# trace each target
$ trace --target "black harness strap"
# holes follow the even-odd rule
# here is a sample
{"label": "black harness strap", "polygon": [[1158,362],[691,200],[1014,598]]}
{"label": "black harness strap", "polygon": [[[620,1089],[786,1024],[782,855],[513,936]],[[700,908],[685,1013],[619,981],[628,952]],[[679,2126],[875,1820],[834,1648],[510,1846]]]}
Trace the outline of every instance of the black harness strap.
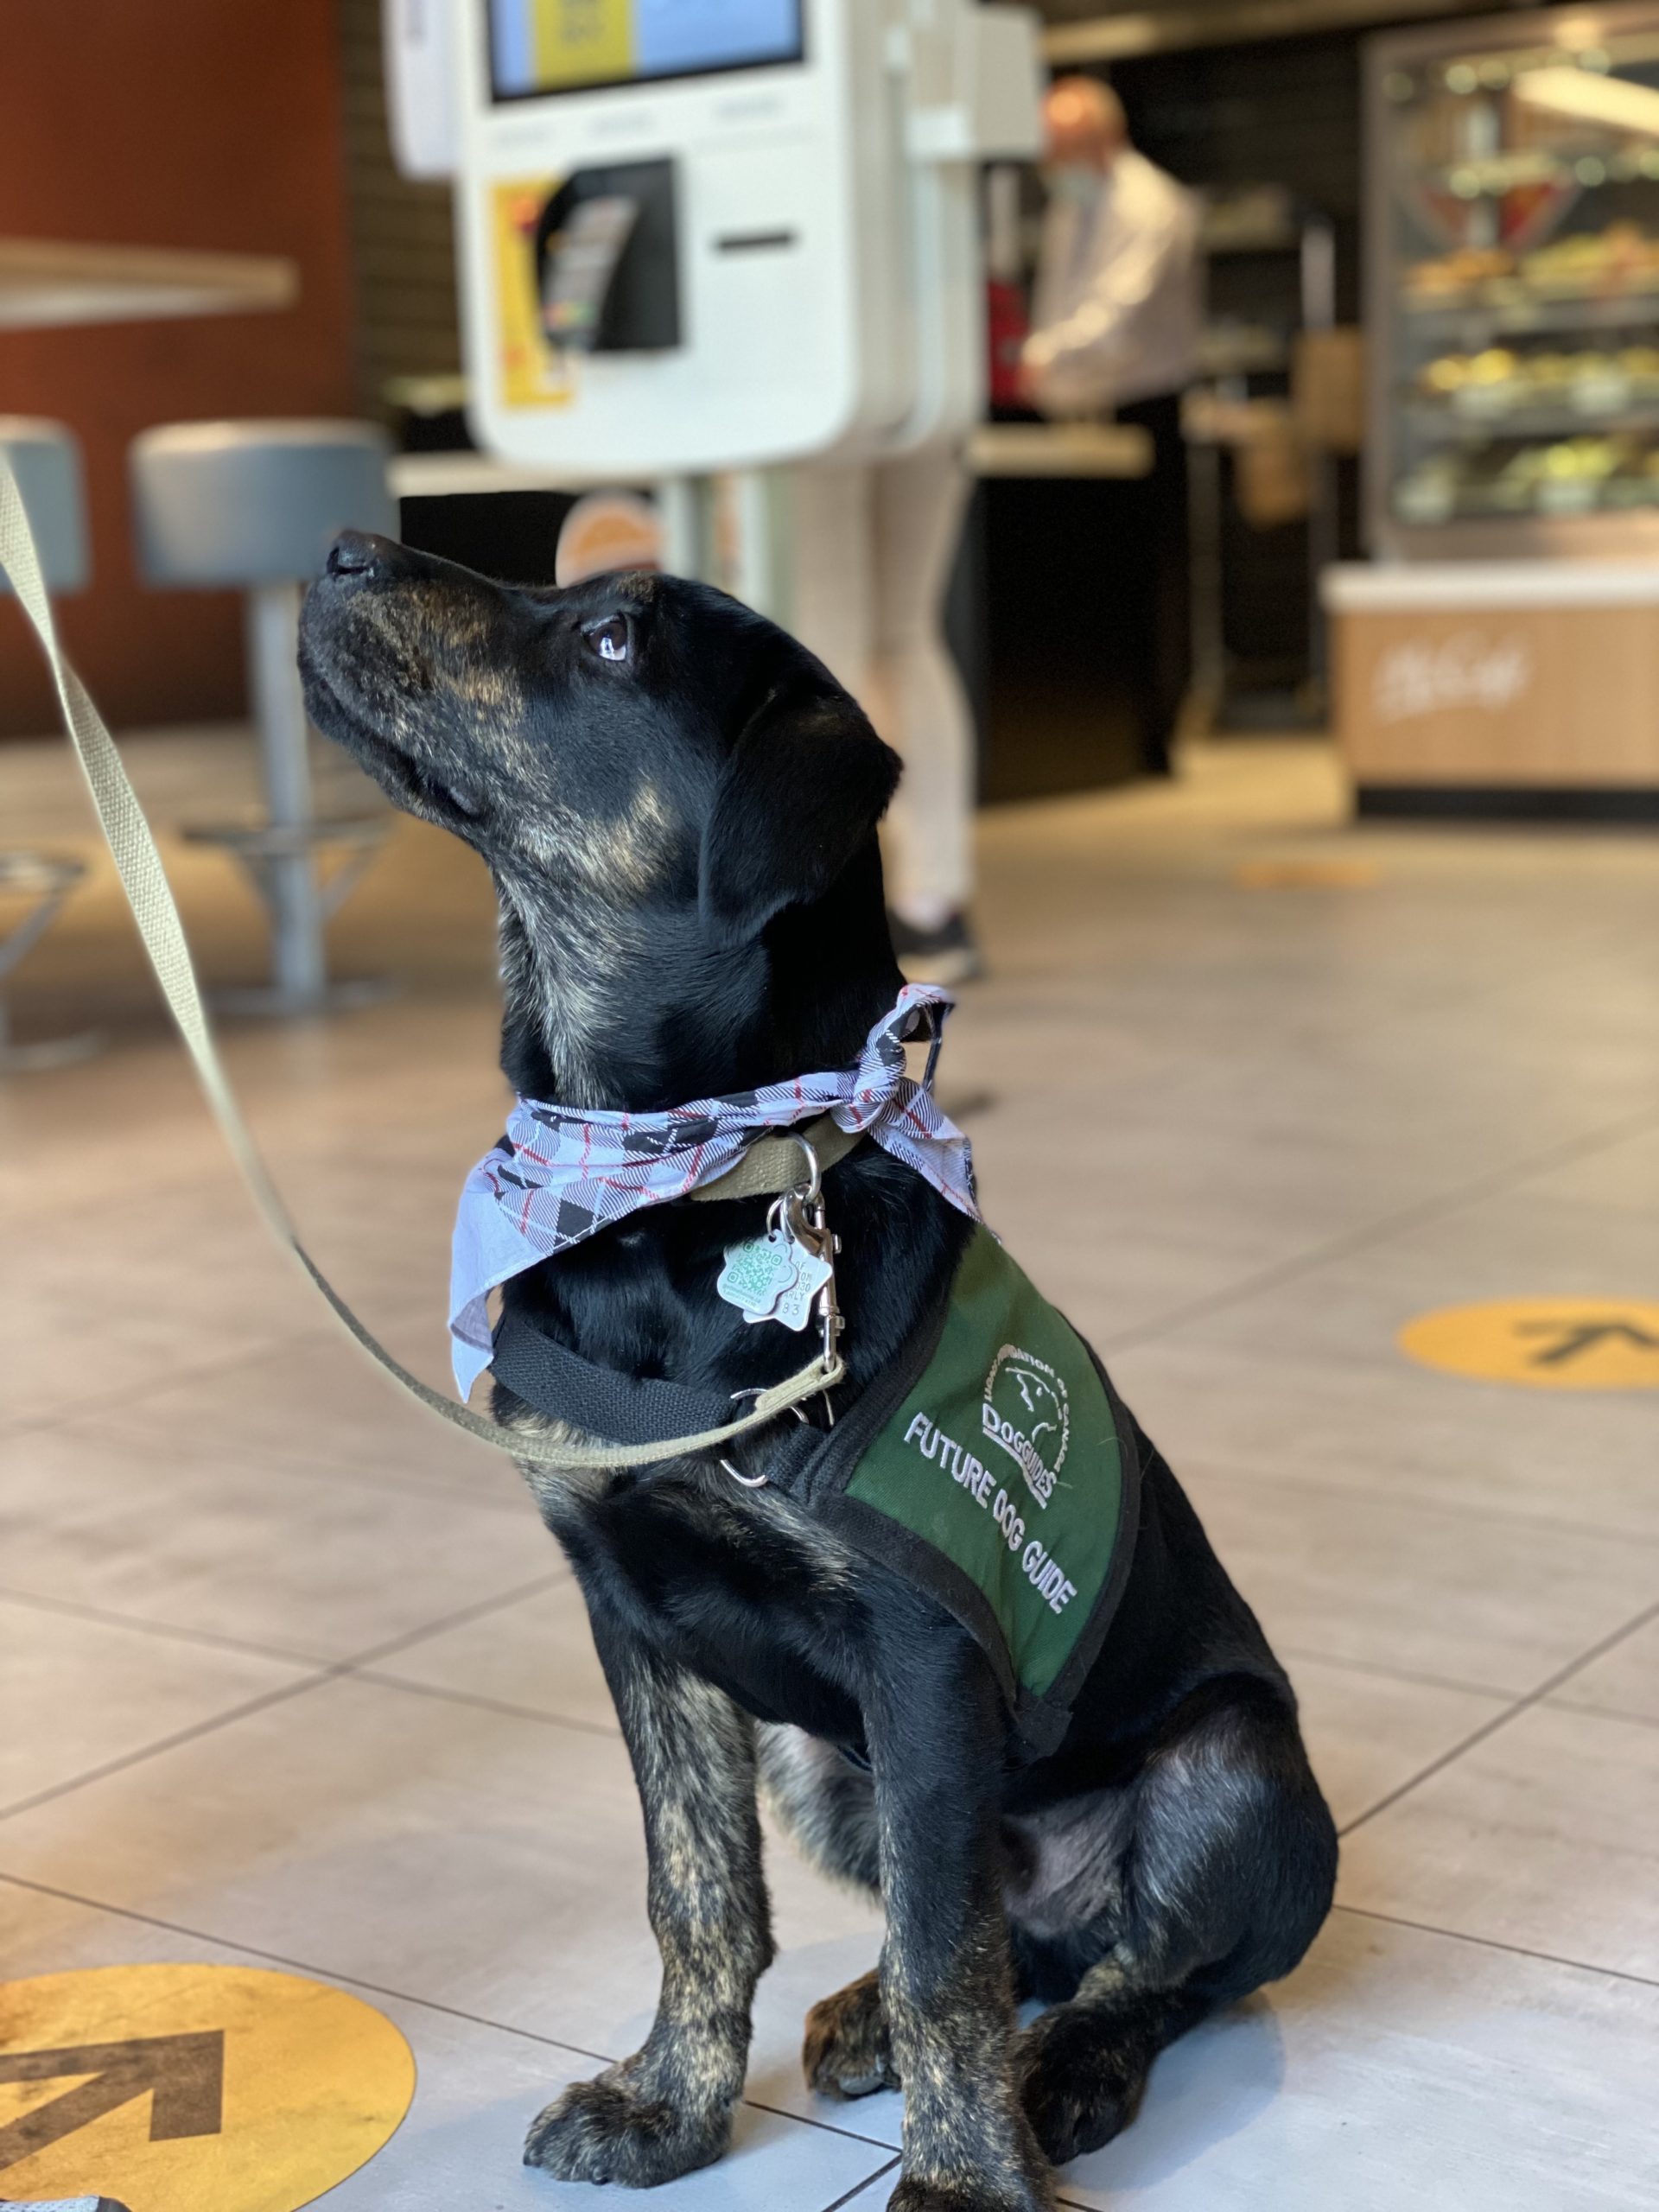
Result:
{"label": "black harness strap", "polygon": [[503,1314],[494,1331],[493,1367],[495,1378],[526,1403],[590,1436],[622,1445],[665,1443],[704,1433],[733,1418],[733,1402],[722,1394],[691,1389],[671,1382],[643,1380],[588,1362],[552,1339],[528,1317],[512,1311]]}

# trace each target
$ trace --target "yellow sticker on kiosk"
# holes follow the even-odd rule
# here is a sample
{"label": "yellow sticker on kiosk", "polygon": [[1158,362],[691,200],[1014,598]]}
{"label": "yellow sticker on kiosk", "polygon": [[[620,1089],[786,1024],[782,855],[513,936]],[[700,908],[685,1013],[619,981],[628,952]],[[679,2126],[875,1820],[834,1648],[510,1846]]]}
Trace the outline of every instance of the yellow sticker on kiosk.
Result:
{"label": "yellow sticker on kiosk", "polygon": [[1396,1340],[1402,1352],[1427,1365],[1461,1376],[1535,1388],[1584,1391],[1659,1389],[1659,1302],[1631,1299],[1568,1296],[1498,1300],[1439,1309],[1419,1317],[1402,1328]]}
{"label": "yellow sticker on kiosk", "polygon": [[232,1966],[147,1964],[65,1973],[0,1985],[0,2202],[109,2196],[134,2212],[296,2212],[344,2181],[383,2148],[405,2116],[415,2089],[415,2061],[402,2032],[380,2012],[348,1992],[283,1973]]}
{"label": "yellow sticker on kiosk", "polygon": [[575,395],[569,349],[550,344],[543,327],[536,239],[544,209],[560,186],[558,178],[543,177],[498,183],[493,190],[493,214],[496,264],[497,356],[500,399],[506,407],[519,408],[567,405]]}

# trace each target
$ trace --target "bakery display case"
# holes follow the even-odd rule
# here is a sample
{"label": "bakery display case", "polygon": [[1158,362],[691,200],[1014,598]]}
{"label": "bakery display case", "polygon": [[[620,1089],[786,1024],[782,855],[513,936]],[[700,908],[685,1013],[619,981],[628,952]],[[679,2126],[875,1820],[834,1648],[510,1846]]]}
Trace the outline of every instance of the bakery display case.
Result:
{"label": "bakery display case", "polygon": [[1382,556],[1427,558],[1578,553],[1643,556],[1659,550],[1659,5],[1496,16],[1380,37],[1368,47],[1368,270],[1371,344],[1369,497],[1372,544]]}

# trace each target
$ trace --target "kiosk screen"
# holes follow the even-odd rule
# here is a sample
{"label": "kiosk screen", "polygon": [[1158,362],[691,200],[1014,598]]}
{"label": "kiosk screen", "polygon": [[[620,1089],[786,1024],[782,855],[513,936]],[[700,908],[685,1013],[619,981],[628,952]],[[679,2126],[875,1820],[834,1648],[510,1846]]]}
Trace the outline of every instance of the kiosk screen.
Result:
{"label": "kiosk screen", "polygon": [[799,61],[803,57],[802,0],[490,0],[493,84],[498,101],[645,80]]}

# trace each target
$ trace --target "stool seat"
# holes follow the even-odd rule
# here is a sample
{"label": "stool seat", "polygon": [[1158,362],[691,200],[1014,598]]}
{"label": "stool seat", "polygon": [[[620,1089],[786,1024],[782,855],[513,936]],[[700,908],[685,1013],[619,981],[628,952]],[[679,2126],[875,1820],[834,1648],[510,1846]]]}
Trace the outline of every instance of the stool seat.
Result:
{"label": "stool seat", "polygon": [[[36,546],[47,588],[53,593],[79,592],[88,585],[90,568],[80,455],[74,435],[60,423],[41,418],[0,415],[0,446],[11,467]],[[0,593],[10,591],[10,580],[0,571]]]}
{"label": "stool seat", "polygon": [[162,588],[240,588],[309,580],[320,572],[333,538],[347,527],[395,536],[397,510],[386,478],[391,442],[376,424],[350,421],[246,421],[191,423],[159,426],[138,435],[130,451],[140,566],[149,582]]}

